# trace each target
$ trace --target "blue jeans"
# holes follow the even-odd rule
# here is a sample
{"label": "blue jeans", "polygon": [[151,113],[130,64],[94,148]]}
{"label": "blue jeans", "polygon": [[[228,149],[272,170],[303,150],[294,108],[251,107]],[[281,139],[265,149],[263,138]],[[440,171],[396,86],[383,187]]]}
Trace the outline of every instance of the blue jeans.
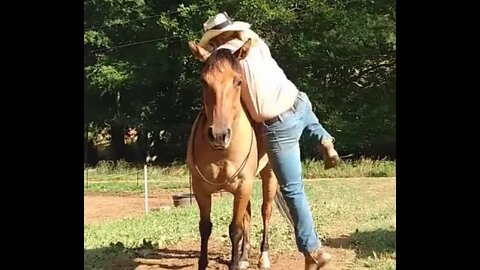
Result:
{"label": "blue jeans", "polygon": [[319,143],[325,139],[333,138],[322,126],[313,112],[311,103],[307,95],[300,91],[296,101],[294,112],[269,125],[265,124],[264,130],[264,134],[267,138],[268,146],[268,154],[270,162],[279,182],[281,191],[286,201],[293,219],[297,246],[300,252],[311,252],[322,245],[316,233],[310,207],[304,189],[304,184],[302,176],[302,166],[300,156],[300,151],[299,140],[305,130],[307,135],[316,137]]}

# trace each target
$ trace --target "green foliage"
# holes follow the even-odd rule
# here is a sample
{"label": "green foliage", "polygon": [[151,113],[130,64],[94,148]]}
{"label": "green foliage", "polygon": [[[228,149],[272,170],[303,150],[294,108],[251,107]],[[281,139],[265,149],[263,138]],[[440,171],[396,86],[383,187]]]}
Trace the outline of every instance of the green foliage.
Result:
{"label": "green foliage", "polygon": [[[301,0],[280,0],[204,1],[192,0],[181,3],[170,1],[99,0],[85,3],[85,70],[85,121],[94,129],[103,127],[104,123],[135,127],[143,134],[164,132],[164,137],[152,136],[142,142],[146,145],[156,141],[153,151],[160,156],[183,160],[189,129],[201,105],[200,87],[198,78],[200,65],[190,56],[186,41],[200,39],[203,22],[210,16],[225,10],[236,20],[247,21],[270,45],[272,54],[287,75],[299,88],[310,96],[315,111],[321,122],[337,140],[337,145],[342,152],[368,153],[386,143],[395,139],[396,103],[396,63],[395,0],[361,1]],[[304,145],[302,149],[305,157],[314,157],[311,142]],[[122,46],[149,40],[155,41],[128,46]]]}
{"label": "green foliage", "polygon": [[128,67],[129,67],[127,63],[116,63],[112,65],[99,64],[92,66],[86,67],[85,70],[86,76],[88,80],[92,87],[99,89],[106,90],[111,90],[124,88],[131,78],[131,72],[127,71]]}
{"label": "green foliage", "polygon": [[84,37],[84,43],[87,44],[91,44],[95,46],[102,47],[106,47],[110,46],[110,41],[106,35],[105,37],[105,34],[100,32],[88,30],[88,31],[85,32]]}

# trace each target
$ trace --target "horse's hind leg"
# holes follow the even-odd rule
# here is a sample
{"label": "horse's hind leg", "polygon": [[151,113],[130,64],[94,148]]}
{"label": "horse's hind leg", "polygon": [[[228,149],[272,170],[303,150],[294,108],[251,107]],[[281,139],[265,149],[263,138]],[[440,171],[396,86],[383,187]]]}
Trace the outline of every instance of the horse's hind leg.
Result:
{"label": "horse's hind leg", "polygon": [[247,205],[246,212],[244,216],[243,223],[243,230],[242,247],[242,251],[239,264],[240,269],[247,269],[249,266],[249,262],[248,258],[250,249],[250,232],[251,208],[251,202],[249,201]]}
{"label": "horse's hind leg", "polygon": [[270,269],[271,265],[268,252],[269,250],[269,242],[268,238],[269,228],[269,223],[272,211],[273,204],[275,195],[277,190],[277,180],[275,175],[268,162],[265,168],[260,171],[260,175],[262,180],[263,202],[262,207],[263,233],[263,238],[261,244],[261,256],[259,262],[259,267],[262,269]]}
{"label": "horse's hind leg", "polygon": [[207,194],[200,189],[196,189],[194,184],[193,186],[194,192],[197,203],[199,207],[200,213],[200,217],[199,228],[201,239],[201,243],[200,256],[198,262],[198,270],[206,270],[208,263],[208,244],[209,238],[211,234],[212,229],[212,225],[210,217],[211,209],[211,194]]}
{"label": "horse's hind leg", "polygon": [[246,214],[247,210],[247,206],[249,202],[252,188],[252,179],[244,179],[240,187],[236,191],[234,195],[234,201],[233,214],[232,221],[229,227],[229,234],[232,245],[231,262],[230,266],[230,270],[239,270],[240,268],[239,262],[240,256],[239,251],[240,245],[240,241],[243,235],[243,226],[244,218]]}

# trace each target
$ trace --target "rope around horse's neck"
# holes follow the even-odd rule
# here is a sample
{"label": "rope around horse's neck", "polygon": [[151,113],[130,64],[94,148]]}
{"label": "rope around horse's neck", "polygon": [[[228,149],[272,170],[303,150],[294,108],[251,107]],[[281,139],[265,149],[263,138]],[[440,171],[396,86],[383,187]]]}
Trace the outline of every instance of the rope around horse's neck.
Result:
{"label": "rope around horse's neck", "polygon": [[[229,182],[233,181],[242,171],[246,165],[252,149],[254,136],[255,136],[253,127],[250,129],[252,130],[250,143],[249,150],[245,158],[242,162],[240,166],[234,174],[230,177],[221,183],[217,183],[209,181],[201,172],[197,165],[195,163],[194,147],[195,145],[194,141],[196,136],[197,128],[199,123],[197,122],[194,128],[193,136],[192,141],[192,162],[199,176],[206,182],[211,185],[220,186],[224,185]],[[201,110],[200,114],[199,118],[203,112],[203,110]],[[199,120],[200,122],[200,117]]]}

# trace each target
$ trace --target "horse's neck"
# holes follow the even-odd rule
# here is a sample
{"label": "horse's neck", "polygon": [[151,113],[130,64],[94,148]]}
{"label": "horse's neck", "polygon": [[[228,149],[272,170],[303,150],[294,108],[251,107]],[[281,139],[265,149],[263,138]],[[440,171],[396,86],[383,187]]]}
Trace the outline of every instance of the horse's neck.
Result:
{"label": "horse's neck", "polygon": [[252,117],[251,117],[245,104],[242,100],[241,102],[242,109],[241,113],[243,113],[250,123],[252,125],[253,125],[254,121]]}
{"label": "horse's neck", "polygon": [[[234,142],[243,141],[245,144],[245,138],[249,138],[248,141],[256,139],[254,138],[250,139],[251,136],[253,136],[254,121],[250,115],[247,107],[244,101],[240,97],[240,102],[241,110],[239,110],[238,114],[233,123],[232,130],[236,136],[234,135],[231,148],[237,147],[237,143]],[[238,147],[242,148],[246,146],[239,142]],[[248,88],[245,90],[248,91]]]}

